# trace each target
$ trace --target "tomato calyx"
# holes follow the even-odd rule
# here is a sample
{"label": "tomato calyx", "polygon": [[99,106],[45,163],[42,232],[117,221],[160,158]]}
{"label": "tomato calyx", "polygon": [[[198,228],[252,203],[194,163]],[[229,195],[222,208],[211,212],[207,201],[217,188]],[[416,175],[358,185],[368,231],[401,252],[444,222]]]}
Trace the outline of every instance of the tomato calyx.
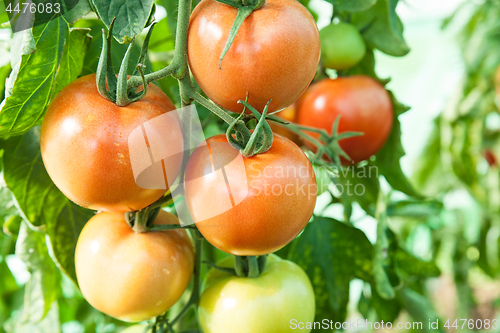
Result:
{"label": "tomato calyx", "polygon": [[266,266],[267,262],[267,255],[260,256],[235,256],[235,269],[236,275],[240,277],[257,278],[264,270]]}
{"label": "tomato calyx", "polygon": [[221,66],[222,61],[225,55],[230,48],[237,34],[237,33],[245,19],[255,10],[259,9],[265,4],[266,0],[215,0],[221,3],[231,6],[239,10],[230,30],[228,38],[219,60],[219,69],[222,69]]}
{"label": "tomato calyx", "polygon": [[113,102],[119,106],[125,106],[140,99],[146,95],[148,91],[148,85],[143,71],[145,64],[149,42],[155,23],[152,24],[148,32],[141,50],[141,53],[136,65],[136,69],[132,76],[141,76],[143,89],[137,92],[135,87],[129,87],[127,75],[129,61],[135,37],[133,36],[121,63],[118,76],[114,73],[111,54],[111,47],[112,31],[116,17],[111,23],[107,35],[104,29],[102,30],[103,36],[103,45],[98,64],[96,74],[96,83],[99,94],[103,97]]}
{"label": "tomato calyx", "polygon": [[257,278],[265,270],[267,263],[268,255],[263,255],[259,256],[235,256],[234,268],[224,267],[219,266],[209,261],[203,261],[202,263],[206,264],[212,268],[228,274],[235,275],[239,277],[253,278]]}
{"label": "tomato calyx", "polygon": [[[338,133],[338,129],[340,118],[340,114],[336,119],[332,126],[332,133],[330,136],[326,130],[308,126],[301,125],[294,123],[287,123],[274,116],[268,116],[269,119],[297,134],[302,138],[316,146],[316,152],[312,158],[310,158],[311,162],[318,165],[324,166],[328,165],[323,159],[324,154],[339,167],[341,164],[340,156],[351,162],[351,159],[339,145],[339,141],[348,138],[364,135],[362,132],[354,132],[350,131]],[[315,133],[319,134],[319,137],[315,137],[308,133]]]}
{"label": "tomato calyx", "polygon": [[176,224],[153,225],[153,222],[156,218],[162,206],[167,206],[173,203],[173,199],[171,193],[169,193],[152,204],[138,211],[130,212],[125,213],[125,219],[128,225],[133,229],[135,233],[140,233],[171,230],[182,228],[185,229],[191,229],[196,230],[196,226],[183,226]]}
{"label": "tomato calyx", "polygon": [[[243,111],[228,128],[226,132],[226,136],[229,143],[235,148],[239,150],[244,157],[249,157],[266,152],[271,148],[273,140],[273,133],[271,128],[266,119],[267,113],[269,109],[269,105],[272,100],[269,100],[261,114],[253,107],[248,102],[248,93],[247,96],[246,101],[240,100],[237,102],[244,105]],[[246,116],[245,112],[247,108],[252,112],[253,116],[248,117],[247,115],[247,119],[257,119],[257,124],[253,132],[249,135],[236,130],[235,127],[238,123],[242,121],[242,118]]]}

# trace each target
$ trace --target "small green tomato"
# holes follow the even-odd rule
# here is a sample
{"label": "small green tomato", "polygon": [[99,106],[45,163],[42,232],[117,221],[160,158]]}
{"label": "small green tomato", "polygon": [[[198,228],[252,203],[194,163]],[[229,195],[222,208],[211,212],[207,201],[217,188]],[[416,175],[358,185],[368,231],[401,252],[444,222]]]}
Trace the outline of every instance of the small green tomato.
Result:
{"label": "small green tomato", "polygon": [[360,33],[354,25],[346,23],[329,24],[320,31],[321,45],[321,50],[324,67],[339,70],[347,69],[357,64],[365,56],[366,50],[366,46]]}

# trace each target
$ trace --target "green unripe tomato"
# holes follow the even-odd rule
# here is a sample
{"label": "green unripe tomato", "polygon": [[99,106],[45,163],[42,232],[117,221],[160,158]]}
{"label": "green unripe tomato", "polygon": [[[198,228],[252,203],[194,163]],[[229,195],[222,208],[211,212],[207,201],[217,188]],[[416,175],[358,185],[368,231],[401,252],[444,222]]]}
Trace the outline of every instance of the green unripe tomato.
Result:
{"label": "green unripe tomato", "polygon": [[326,167],[322,166],[314,165],[313,163],[313,168],[315,173],[317,185],[317,194],[318,196],[328,190],[328,187],[331,182],[331,180],[327,170]]}
{"label": "green unripe tomato", "polygon": [[[199,304],[199,322],[204,333],[274,333],[297,332],[310,332],[310,329],[292,329],[294,322],[310,322],[314,320],[315,310],[315,303],[314,292],[310,280],[303,270],[293,262],[281,259],[275,255],[271,254],[266,267],[259,277],[255,278],[239,277],[213,269],[208,272],[205,282],[205,288]],[[217,264],[223,267],[233,267],[235,257],[231,256]]]}
{"label": "green unripe tomato", "polygon": [[340,70],[349,68],[355,65],[365,56],[366,50],[366,46],[361,35],[355,26],[351,24],[341,22],[336,24],[331,24],[327,26],[320,31],[321,45],[321,50],[324,67],[334,69]]}

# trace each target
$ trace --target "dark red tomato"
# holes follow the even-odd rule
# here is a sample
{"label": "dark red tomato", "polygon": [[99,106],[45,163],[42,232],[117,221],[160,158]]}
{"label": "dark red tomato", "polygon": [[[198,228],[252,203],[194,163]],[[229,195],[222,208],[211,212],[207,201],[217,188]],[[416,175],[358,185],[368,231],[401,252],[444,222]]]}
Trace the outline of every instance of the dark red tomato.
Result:
{"label": "dark red tomato", "polygon": [[312,16],[306,8],[296,0],[267,0],[264,6],[252,13],[243,23],[231,47],[225,56],[219,69],[219,59],[228,38],[231,27],[237,14],[237,9],[213,0],[202,0],[196,7],[191,16],[188,39],[188,51],[189,65],[196,80],[208,97],[222,107],[235,112],[242,112],[243,106],[236,101],[245,99],[247,91],[249,95],[249,103],[261,112],[271,98],[270,111],[280,110],[292,104],[304,91],[314,77],[320,58],[320,41],[318,29]]}
{"label": "dark red tomato", "polygon": [[[324,129],[330,133],[335,120],[340,114],[339,133],[350,131],[361,132],[365,135],[344,139],[339,142],[340,146],[352,160],[352,162],[343,161],[347,164],[360,162],[367,159],[378,152],[384,145],[391,131],[393,122],[393,108],[390,96],[383,86],[375,80],[367,76],[359,75],[348,77],[342,77],[335,79],[325,79],[311,86],[300,105],[298,120],[298,124]],[[310,135],[320,136],[314,133]]]}
{"label": "dark red tomato", "polygon": [[[102,97],[97,91],[95,75],[89,75],[78,79],[61,90],[51,103],[42,123],[40,143],[42,156],[47,172],[57,187],[70,199],[80,205],[91,209],[109,211],[129,211],[138,210],[154,202],[165,193],[166,189],[144,189],[136,184],[131,164],[129,150],[129,134],[134,130],[150,120],[176,108],[169,99],[156,85],[150,84],[147,95],[140,100],[124,107],[120,107]],[[183,142],[180,124],[174,116],[166,120],[165,127],[169,129],[168,133],[157,133],[164,136],[167,143],[156,147],[158,155],[168,156],[183,151]],[[182,154],[177,154],[177,158],[171,159],[165,165],[167,175],[175,175],[179,173],[182,161]]]}
{"label": "dark red tomato", "polygon": [[210,243],[225,252],[236,255],[262,255],[276,251],[292,241],[303,229],[312,215],[315,206],[317,189],[313,167],[301,149],[291,141],[275,133],[272,147],[267,152],[248,158],[243,157],[227,143],[226,135],[217,135],[207,140],[207,145],[198,147],[188,161],[185,176],[185,197],[191,215],[199,230]]}

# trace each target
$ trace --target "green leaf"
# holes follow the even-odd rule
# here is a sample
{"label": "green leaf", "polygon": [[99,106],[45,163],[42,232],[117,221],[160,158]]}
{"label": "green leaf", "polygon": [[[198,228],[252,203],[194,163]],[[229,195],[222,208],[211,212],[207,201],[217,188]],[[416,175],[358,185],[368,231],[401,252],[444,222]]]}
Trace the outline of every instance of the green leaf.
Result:
{"label": "green leaf", "polygon": [[178,13],[178,0],[161,0],[161,5],[166,9],[167,13],[167,23],[171,33],[173,39],[175,42],[177,25]]}
{"label": "green leaf", "polygon": [[421,331],[431,333],[445,333],[442,327],[442,322],[439,326],[439,329],[429,329],[429,321],[434,322],[439,319],[430,302],[426,297],[409,288],[404,288],[397,293],[405,309],[412,317],[416,321],[422,323],[422,325],[417,331]]}
{"label": "green leaf", "polygon": [[19,288],[14,277],[8,267],[5,260],[1,258],[0,259],[0,277],[1,281],[0,286],[0,296],[5,297],[9,294],[15,291]]}
{"label": "green leaf", "polygon": [[434,262],[427,262],[417,258],[410,254],[405,250],[400,247],[398,247],[393,260],[395,261],[397,269],[405,276],[433,277],[437,277],[441,274],[440,270]]}
{"label": "green leaf", "polygon": [[375,71],[375,57],[373,49],[367,48],[366,54],[362,60],[355,66],[343,71],[339,71],[339,75],[340,74],[344,76],[361,75],[365,75],[369,76],[373,78],[385,86],[391,79],[383,79],[378,76]]}
{"label": "green leaf", "polygon": [[7,322],[6,327],[8,332],[23,333],[60,333],[61,331],[59,316],[59,306],[57,302],[54,302],[51,307],[44,319],[36,323],[21,323],[15,320]]}
{"label": "green leaf", "polygon": [[[32,30],[33,39],[30,38],[30,31],[18,34],[28,39],[24,42],[20,60],[15,66],[13,63],[13,70],[10,76],[10,84],[7,88],[6,98],[0,106],[0,136],[22,134],[40,122],[53,93],[56,74],[64,51],[65,39],[69,32],[68,24],[60,17],[42,25],[35,26]],[[33,51],[36,43],[36,52]]]}
{"label": "green leaf", "polygon": [[372,285],[371,288],[371,307],[375,309],[379,320],[383,320],[385,322],[393,322],[398,316],[401,310],[401,304],[399,300],[395,298],[389,300],[385,299],[378,294],[376,290],[376,287]]}
{"label": "green leaf", "polygon": [[316,296],[317,310],[317,320],[326,318],[336,321],[343,321],[346,316],[346,308],[349,297],[349,283],[352,278],[358,278],[368,281],[372,279],[372,271],[373,247],[362,231],[330,218],[314,217],[313,221],[307,225],[301,236],[293,242],[289,255],[289,259],[295,262],[304,269],[312,281]]}
{"label": "green leaf", "polygon": [[440,214],[443,209],[443,203],[439,201],[435,200],[426,200],[422,201],[410,200],[400,200],[402,201],[393,202],[388,205],[387,210],[387,216],[399,216],[420,217],[425,218],[431,216],[436,216]]}
{"label": "green leaf", "polygon": [[5,88],[6,80],[9,76],[11,72],[11,67],[10,63],[9,63],[4,66],[0,68],[0,101],[4,101],[3,100],[5,96]]}
{"label": "green leaf", "polygon": [[54,258],[60,269],[64,271],[76,284],[76,275],[74,265],[74,251],[79,234],[84,225],[93,215],[93,211],[82,208],[73,203],[60,192],[50,179],[44,167],[41,157],[39,139],[39,126],[22,135],[0,142],[0,147],[4,149],[3,161],[5,182],[14,195],[18,205],[29,223],[48,234]]}
{"label": "green leaf", "polygon": [[[90,45],[83,61],[83,67],[81,75],[87,75],[96,72],[97,65],[102,47],[102,29],[106,27],[104,25],[100,20],[92,19],[82,19],[75,23],[74,27],[85,28],[90,28],[90,34],[92,38]],[[122,60],[128,46],[125,44],[120,44],[114,39],[111,40],[112,45],[111,47],[112,51],[111,56],[115,72],[117,73]],[[131,74],[135,71],[135,67],[137,60],[140,57],[141,45],[138,37],[134,43],[131,53],[129,64],[129,74]],[[150,72],[152,70],[150,62],[146,62],[146,72]]]}
{"label": "green leaf", "polygon": [[403,26],[395,10],[399,0],[378,0],[374,6],[365,11],[354,13],[352,16],[352,21],[362,32],[364,29],[363,37],[369,45],[376,48],[389,55],[396,56],[404,56],[409,52],[409,48],[403,37]]}
{"label": "green leaf", "polygon": [[60,290],[60,275],[49,255],[44,234],[31,230],[26,224],[22,224],[16,245],[16,255],[27,264],[31,276],[25,287],[24,314],[23,323],[36,323],[43,319],[50,309],[52,304],[58,297]]}
{"label": "green leaf", "polygon": [[88,1],[89,0],[77,0],[77,1],[76,5],[71,4],[72,8],[64,14],[63,15],[66,21],[73,23],[75,22],[91,11],[92,11],[92,9]]}
{"label": "green leaf", "polygon": [[357,12],[366,10],[373,6],[377,1],[378,0],[338,0],[337,4],[335,6],[335,10],[342,11],[353,12]]}
{"label": "green leaf", "polygon": [[393,102],[394,114],[392,130],[386,143],[380,152],[376,156],[376,163],[379,168],[380,172],[386,179],[393,188],[408,195],[419,198],[423,197],[414,188],[401,169],[400,160],[405,154],[401,141],[401,126],[398,117],[410,108],[398,102],[395,98],[392,92],[389,91],[391,98]]}
{"label": "green leaf", "polygon": [[389,241],[387,235],[387,221],[385,197],[381,191],[377,199],[377,205],[375,217],[378,219],[377,230],[377,240],[374,246],[373,267],[374,282],[376,291],[383,299],[392,299],[395,297],[395,293],[384,267],[390,265],[389,250]]}
{"label": "green leaf", "polygon": [[115,0],[92,0],[92,3],[100,18],[108,29],[112,21],[116,18],[112,33],[116,40],[121,43],[127,43],[131,41],[132,37],[139,35],[147,24],[148,24],[150,16],[153,10],[154,0],[129,1]]}
{"label": "green leaf", "polygon": [[71,28],[68,36],[60,64],[55,86],[54,93],[55,94],[61,90],[65,86],[77,78],[81,72],[83,67],[83,62],[91,41],[91,37],[88,34],[91,29],[85,29]]}
{"label": "green leaf", "polygon": [[337,186],[338,191],[344,191],[349,196],[350,200],[358,202],[359,204],[367,214],[374,216],[375,212],[375,203],[377,200],[380,186],[379,179],[379,174],[377,166],[370,163],[360,166],[353,166],[343,167],[338,173],[339,177],[338,178],[339,184]]}

